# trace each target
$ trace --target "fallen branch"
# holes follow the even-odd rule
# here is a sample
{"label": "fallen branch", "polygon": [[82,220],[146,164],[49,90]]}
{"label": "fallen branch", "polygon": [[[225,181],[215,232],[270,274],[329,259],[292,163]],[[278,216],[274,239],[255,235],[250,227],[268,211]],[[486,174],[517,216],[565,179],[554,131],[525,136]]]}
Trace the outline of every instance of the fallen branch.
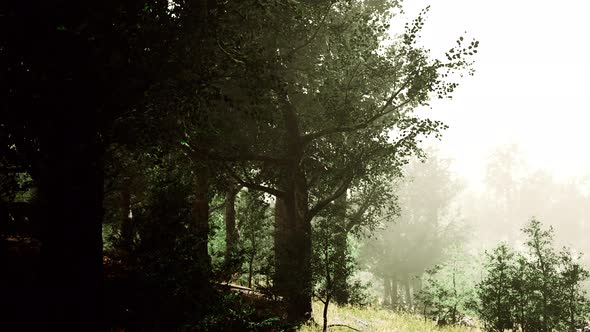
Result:
{"label": "fallen branch", "polygon": [[345,327],[355,331],[359,331],[360,332],[360,330],[344,324],[331,324],[327,326],[328,328],[333,327]]}

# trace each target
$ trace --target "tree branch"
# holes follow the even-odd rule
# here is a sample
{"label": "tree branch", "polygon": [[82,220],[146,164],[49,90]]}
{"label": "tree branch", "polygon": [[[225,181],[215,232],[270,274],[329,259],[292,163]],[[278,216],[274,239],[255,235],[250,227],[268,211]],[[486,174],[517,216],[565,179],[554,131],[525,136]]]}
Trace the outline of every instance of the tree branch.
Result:
{"label": "tree branch", "polygon": [[225,167],[228,173],[237,183],[239,185],[252,189],[265,192],[269,194],[273,195],[277,197],[284,197],[284,192],[273,188],[258,184],[255,183],[250,181],[245,181],[229,167]]}
{"label": "tree branch", "polygon": [[394,92],[382,107],[380,108],[379,112],[367,120],[358,124],[352,126],[346,127],[334,127],[319,131],[319,132],[308,134],[303,136],[303,143],[306,144],[314,140],[331,134],[349,132],[358,130],[363,129],[367,127],[379,119],[398,110],[412,101],[411,99],[407,99],[407,100],[397,105],[392,105],[393,102],[405,87],[408,84],[404,84],[398,90]]}
{"label": "tree branch", "polygon": [[219,40],[217,40],[217,44],[219,49],[227,56],[233,61],[237,63],[245,65],[245,62],[241,60],[240,60],[235,57],[222,47],[222,46]]}
{"label": "tree branch", "polygon": [[319,23],[318,27],[310,37],[302,44],[294,48],[288,53],[286,57],[289,57],[301,49],[307,46],[314,40],[321,29],[323,24],[328,16],[330,12],[331,8],[335,2],[336,1],[330,1],[330,3],[326,11],[326,12]]}
{"label": "tree branch", "polygon": [[354,178],[354,173],[350,171],[350,174],[333,193],[329,196],[320,201],[314,206],[309,210],[307,217],[310,220],[318,213],[330,203],[345,193]]}
{"label": "tree branch", "polygon": [[198,158],[202,155],[206,156],[207,158],[211,160],[228,162],[249,161],[256,161],[281,165],[286,163],[290,160],[286,158],[279,158],[262,155],[259,155],[251,153],[244,153],[238,154],[231,156],[225,156],[210,152],[204,149],[199,149],[191,146],[187,147],[192,156]]}
{"label": "tree branch", "polygon": [[330,327],[345,327],[355,331],[360,331],[360,330],[344,324],[331,324],[327,326]]}
{"label": "tree branch", "polygon": [[377,193],[377,189],[373,188],[364,202],[350,218],[348,218],[349,220],[345,227],[344,231],[347,233],[351,231],[354,226],[359,225],[362,217],[371,205],[373,199],[376,195]]}

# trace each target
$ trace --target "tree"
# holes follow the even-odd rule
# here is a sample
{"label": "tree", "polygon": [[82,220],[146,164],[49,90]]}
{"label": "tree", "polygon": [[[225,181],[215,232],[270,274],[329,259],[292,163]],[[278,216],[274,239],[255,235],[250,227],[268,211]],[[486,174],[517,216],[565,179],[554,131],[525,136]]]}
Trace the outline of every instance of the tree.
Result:
{"label": "tree", "polygon": [[586,324],[586,320],[590,312],[590,302],[585,291],[582,287],[582,283],[590,278],[590,272],[579,263],[581,256],[573,257],[571,252],[564,248],[559,255],[561,268],[560,275],[560,291],[562,297],[560,301],[563,307],[560,329],[566,330],[569,332],[575,332],[582,326]]}
{"label": "tree", "polygon": [[[272,276],[272,272],[268,270],[272,259],[272,229],[269,204],[265,201],[263,193],[251,190],[246,190],[243,194],[240,208],[238,211],[239,227],[241,234],[241,247],[244,251],[246,257],[247,273],[247,284],[249,288],[253,288],[253,282],[257,274],[266,274],[268,280]],[[267,283],[266,287],[270,286]]]}
{"label": "tree", "polygon": [[334,277],[338,273],[346,273],[353,268],[353,263],[350,256],[346,242],[342,243],[341,239],[338,235],[341,230],[338,224],[333,222],[330,218],[319,218],[314,226],[313,240],[314,246],[314,258],[312,261],[312,268],[315,286],[314,293],[315,297],[321,301],[324,305],[323,312],[323,331],[327,331],[328,325],[328,308],[336,292],[338,287],[347,286],[346,284],[336,284]]}
{"label": "tree", "polygon": [[514,309],[517,305],[518,296],[513,287],[517,267],[514,260],[514,254],[510,248],[505,244],[501,244],[490,253],[487,253],[487,260],[485,268],[488,273],[482,281],[478,284],[477,289],[478,296],[481,304],[478,309],[479,315],[489,331],[497,331],[501,332],[514,328],[516,318]]}
{"label": "tree", "polygon": [[557,181],[552,174],[544,170],[533,169],[523,161],[523,150],[516,145],[501,146],[490,156],[487,168],[485,183],[486,187],[481,194],[472,193],[472,201],[466,204],[467,216],[477,224],[476,228],[480,234],[482,247],[493,246],[498,241],[506,241],[511,245],[521,240],[518,236],[523,234],[519,231],[532,215],[542,220],[550,220],[558,230],[555,234],[556,240],[569,245],[580,251],[587,251],[586,241],[579,229],[588,222],[587,214],[583,213],[587,198],[584,194],[581,183],[579,179],[568,179],[564,181]]}
{"label": "tree", "polygon": [[179,52],[188,48],[187,40],[202,40],[214,22],[214,1],[177,2],[173,7],[169,1],[96,2],[84,5],[74,1],[52,1],[46,2],[27,1],[1,4],[2,30],[15,32],[1,40],[2,86],[2,119],[2,151],[8,152],[15,163],[28,171],[39,186],[43,214],[41,286],[44,293],[39,299],[44,327],[69,325],[81,329],[102,329],[102,244],[101,229],[103,201],[103,160],[105,147],[111,142],[113,125],[121,119],[148,113],[142,106],[148,88],[170,76],[175,76],[185,68],[177,61]]}
{"label": "tree", "polygon": [[[393,194],[398,200],[398,209],[385,209],[381,218],[382,228],[376,232],[376,239],[369,239],[366,243],[364,250],[365,261],[373,273],[384,281],[384,304],[399,305],[398,288],[405,289],[405,306],[412,308],[412,289],[416,295],[420,290],[420,279],[423,273],[434,265],[442,263],[445,258],[443,254],[453,243],[461,242],[467,232],[462,226],[452,203],[460,188],[460,183],[451,177],[449,161],[438,157],[435,151],[428,151],[428,159],[423,161],[415,159],[405,167],[405,177],[396,184]],[[392,190],[391,185],[387,190]]]}
{"label": "tree", "polygon": [[553,229],[544,230],[539,221],[533,218],[523,229],[527,238],[525,242],[526,252],[515,255],[504,245],[499,246],[492,255],[488,255],[487,275],[478,286],[481,317],[489,331],[500,331],[507,328],[514,329],[519,328],[523,331],[575,331],[583,326],[584,319],[588,313],[588,299],[579,284],[589,277],[588,271],[583,268],[572,255],[571,251],[565,248],[559,254],[553,247]]}
{"label": "tree", "polygon": [[448,72],[469,70],[470,63],[464,59],[478,47],[477,41],[463,47],[463,38],[457,41],[459,46],[449,51],[448,61],[431,60],[426,50],[419,48],[415,42],[423,23],[421,15],[391,47],[385,48],[381,42],[386,36],[388,15],[372,6],[342,1],[302,1],[277,4],[236,5],[242,15],[239,32],[223,35],[229,39],[219,40],[219,48],[230,65],[220,76],[228,78],[216,86],[224,97],[214,108],[220,112],[209,115],[222,118],[225,126],[236,128],[233,137],[219,145],[205,145],[188,129],[186,146],[192,155],[203,155],[239,166],[227,168],[239,184],[257,190],[262,190],[277,197],[278,207],[284,206],[284,222],[276,225],[287,228],[282,233],[289,234],[288,241],[280,241],[275,254],[277,275],[293,275],[290,279],[277,278],[277,284],[284,281],[284,295],[291,304],[291,316],[298,319],[309,318],[311,307],[311,220],[332,201],[341,196],[355,179],[374,176],[376,171],[387,167],[394,170],[404,163],[407,157],[416,152],[419,136],[436,133],[443,128],[441,123],[417,117],[410,112],[414,107],[425,104],[433,94],[443,98],[454,90],[456,83],[444,81]]}

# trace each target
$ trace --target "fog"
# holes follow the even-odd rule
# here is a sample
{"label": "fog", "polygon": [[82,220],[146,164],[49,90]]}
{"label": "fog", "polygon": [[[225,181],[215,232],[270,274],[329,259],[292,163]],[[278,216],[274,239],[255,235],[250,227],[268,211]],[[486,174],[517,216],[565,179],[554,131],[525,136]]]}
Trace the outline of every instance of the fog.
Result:
{"label": "fog", "polygon": [[456,199],[467,224],[471,226],[474,237],[472,242],[484,247],[495,244],[499,240],[515,241],[523,224],[533,216],[545,224],[555,226],[557,240],[590,253],[590,247],[584,243],[585,226],[589,224],[590,154],[586,153],[589,136],[586,128],[590,118],[585,91],[586,79],[590,74],[590,65],[586,60],[590,54],[589,48],[584,42],[590,23],[582,17],[590,5],[582,2],[570,1],[557,3],[547,1],[491,2],[456,0],[443,2],[420,0],[404,2],[405,17],[412,18],[425,6],[430,6],[421,43],[435,55],[443,54],[454,41],[453,37],[463,35],[481,41],[475,76],[461,78],[461,83],[452,100],[435,100],[429,109],[422,110],[429,116],[444,121],[449,127],[441,141],[431,141],[441,158],[448,158],[453,175],[465,184],[464,190]]}
{"label": "fog", "polygon": [[[411,274],[422,275],[413,282],[425,282],[424,272],[436,265],[480,260],[502,242],[518,250],[525,247],[526,237],[522,230],[532,219],[540,221],[545,228],[553,227],[555,248],[567,247],[572,253],[581,253],[584,264],[589,266],[590,242],[586,240],[590,223],[590,154],[586,152],[590,136],[587,129],[590,117],[585,89],[590,72],[590,49],[585,42],[590,23],[582,17],[590,8],[586,3],[571,1],[556,3],[547,1],[489,2],[463,0],[441,1],[418,0],[405,2],[403,16],[410,21],[424,8],[430,6],[420,43],[435,56],[443,56],[459,36],[478,39],[481,44],[476,60],[476,72],[473,77],[460,77],[460,85],[451,100],[433,100],[430,106],[420,110],[426,116],[442,121],[449,126],[442,139],[429,141],[427,151],[429,157],[425,163],[415,161],[407,167],[405,180],[394,189],[399,197],[400,216],[377,235],[377,240],[369,240],[361,252],[361,262],[378,279],[377,293],[382,294],[384,303],[404,303],[409,306],[422,285],[411,285]],[[481,263],[462,268],[465,274],[481,269]],[[468,257],[456,258],[459,251]],[[480,276],[465,279],[480,280]],[[391,31],[400,31],[395,25]]]}

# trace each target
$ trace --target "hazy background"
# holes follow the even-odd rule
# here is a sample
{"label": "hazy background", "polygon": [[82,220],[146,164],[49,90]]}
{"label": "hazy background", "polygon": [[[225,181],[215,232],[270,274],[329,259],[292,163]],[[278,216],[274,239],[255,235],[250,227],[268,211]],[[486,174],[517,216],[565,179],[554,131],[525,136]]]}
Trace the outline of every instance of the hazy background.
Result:
{"label": "hazy background", "polygon": [[422,40],[424,46],[432,50],[433,55],[441,56],[451,47],[458,36],[474,37],[481,42],[476,60],[476,76],[463,78],[452,100],[432,102],[433,110],[429,115],[445,121],[449,126],[439,150],[446,156],[454,159],[453,169],[466,179],[469,189],[481,190],[488,156],[498,147],[516,143],[521,149],[523,158],[531,167],[545,169],[559,180],[586,177],[586,186],[590,172],[590,154],[588,150],[588,126],[590,115],[587,97],[590,72],[588,37],[590,22],[586,18],[590,5],[582,1],[507,1],[447,0],[443,1],[413,0],[404,2],[405,17],[410,20],[422,9],[430,5]]}
{"label": "hazy background", "polygon": [[520,229],[533,215],[547,225],[555,225],[558,244],[569,245],[590,255],[590,246],[586,240],[586,225],[590,226],[590,154],[588,150],[590,111],[587,101],[590,51],[587,34],[590,29],[590,22],[584,18],[590,9],[590,4],[579,1],[534,1],[414,0],[404,2],[404,12],[392,27],[392,31],[403,31],[403,23],[412,20],[425,7],[430,6],[420,43],[441,59],[459,36],[480,40],[479,52],[475,60],[476,76],[462,78],[452,100],[433,100],[430,109],[423,109],[426,116],[444,121],[449,127],[441,141],[431,142],[440,158],[449,159],[450,174],[463,184],[463,190],[455,197],[455,205],[459,207],[461,218],[472,231],[471,244],[479,248],[488,248],[503,240],[519,243]]}

